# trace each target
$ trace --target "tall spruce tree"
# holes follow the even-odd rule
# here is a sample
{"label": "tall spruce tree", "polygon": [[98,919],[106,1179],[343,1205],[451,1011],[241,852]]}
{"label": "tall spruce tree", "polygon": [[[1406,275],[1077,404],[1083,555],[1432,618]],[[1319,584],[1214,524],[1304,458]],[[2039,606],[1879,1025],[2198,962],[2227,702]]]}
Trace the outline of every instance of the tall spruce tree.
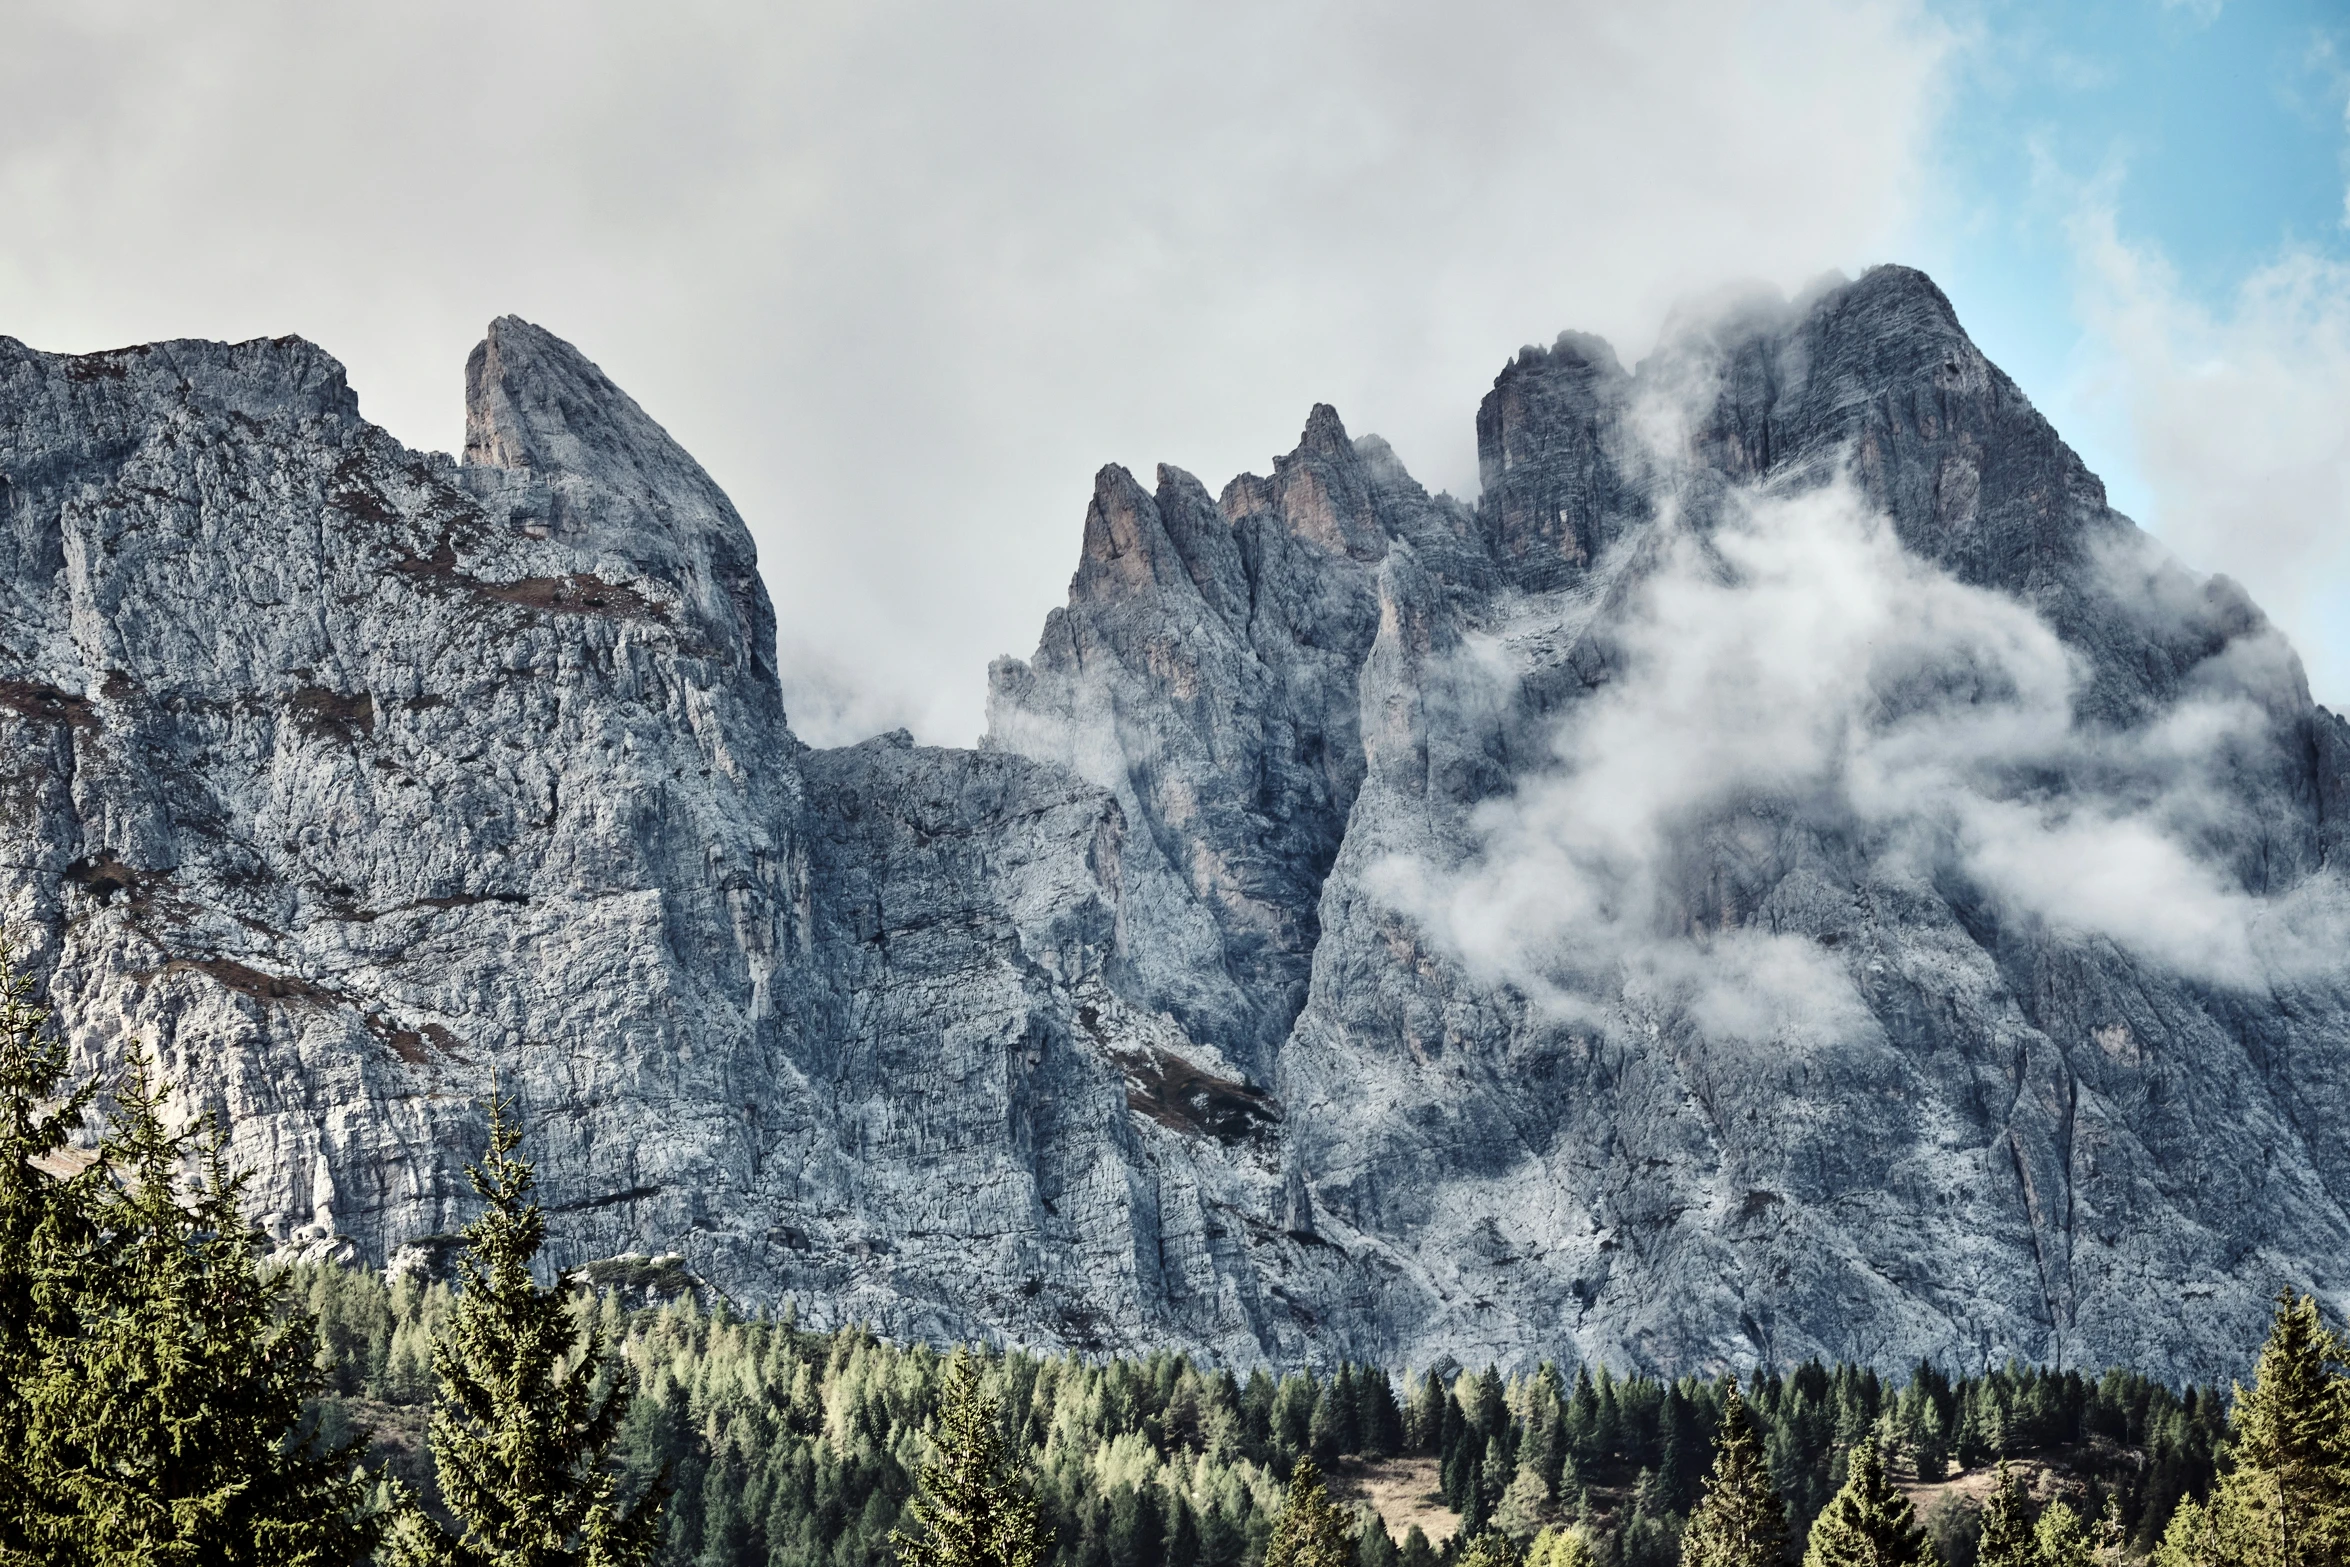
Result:
{"label": "tall spruce tree", "polygon": [[2061,1500],[2053,1500],[2043,1510],[2034,1528],[2039,1567],[2095,1567],[2095,1540],[2089,1525],[2073,1507]]}
{"label": "tall spruce tree", "polygon": [[2209,1506],[2222,1560],[2248,1567],[2337,1567],[2350,1558],[2350,1378],[2344,1377],[2344,1345],[2323,1326],[2314,1298],[2281,1293],[2250,1391],[2238,1387],[2233,1417],[2232,1463]]}
{"label": "tall spruce tree", "polygon": [[1734,1381],[1725,1384],[1724,1408],[1715,1438],[1713,1464],[1702,1499],[1690,1515],[1682,1540],[1684,1567],[1775,1567],[1784,1560],[1788,1530],[1782,1503],[1772,1478],[1749,1410]]}
{"label": "tall spruce tree", "polygon": [[[48,1507],[34,1522],[33,1556],[103,1567],[180,1563],[317,1567],[361,1561],[374,1549],[378,1529],[362,1512],[368,1492],[355,1466],[357,1439],[338,1447],[312,1442],[302,1430],[306,1402],[322,1388],[313,1318],[286,1309],[284,1276],[259,1270],[264,1238],[241,1217],[241,1178],[229,1176],[219,1130],[171,1133],[161,1118],[167,1091],[136,1050],[116,1091],[115,1122],[100,1146],[99,1183],[82,1241],[39,1280],[30,1336],[34,1353],[23,1456]],[[202,1176],[191,1185],[181,1175],[192,1151],[201,1156]]]}
{"label": "tall spruce tree", "polygon": [[2029,1498],[2020,1479],[2003,1459],[1997,1466],[1993,1488],[1985,1503],[1978,1536],[1977,1567],[2041,1567],[2040,1547],[2031,1521]]}
{"label": "tall spruce tree", "polygon": [[914,1528],[890,1533],[890,1543],[900,1567],[1037,1567],[1051,1551],[1052,1540],[1032,1496],[1007,1462],[996,1404],[983,1393],[979,1357],[959,1346],[949,1360],[935,1440],[937,1456],[923,1468],[920,1489],[912,1503]]}
{"label": "tall spruce tree", "polygon": [[0,1498],[0,1564],[46,1559],[33,1551],[34,1541],[50,1532],[41,1521],[63,1506],[46,1476],[33,1467],[30,1392],[40,1377],[37,1343],[69,1335],[72,1267],[65,1259],[82,1248],[94,1182],[69,1180],[56,1162],[93,1096],[94,1083],[59,1098],[68,1061],[63,1041],[47,1030],[48,1012],[37,1003],[33,978],[16,971],[13,950],[0,941]]}
{"label": "tall spruce tree", "polygon": [[1908,1499],[1890,1484],[1875,1440],[1863,1439],[1851,1449],[1846,1483],[1813,1523],[1803,1567],[1930,1567],[1937,1559]]}
{"label": "tall spruce tree", "polygon": [[397,1567],[642,1567],[657,1551],[667,1488],[665,1479],[625,1506],[619,1496],[613,1447],[631,1397],[624,1367],[609,1365],[603,1324],[593,1312],[582,1312],[571,1274],[542,1289],[531,1270],[546,1233],[531,1164],[515,1155],[522,1135],[493,1086],[487,1154],[467,1175],[486,1209],[463,1233],[458,1295],[434,1354],[437,1395],[427,1434],[442,1500],[460,1528],[454,1537],[411,1508],[396,1525],[391,1543]]}
{"label": "tall spruce tree", "polygon": [[1354,1554],[1351,1533],[1340,1510],[1330,1501],[1318,1468],[1310,1457],[1299,1460],[1292,1472],[1283,1508],[1275,1520],[1264,1553],[1264,1567],[1349,1567]]}

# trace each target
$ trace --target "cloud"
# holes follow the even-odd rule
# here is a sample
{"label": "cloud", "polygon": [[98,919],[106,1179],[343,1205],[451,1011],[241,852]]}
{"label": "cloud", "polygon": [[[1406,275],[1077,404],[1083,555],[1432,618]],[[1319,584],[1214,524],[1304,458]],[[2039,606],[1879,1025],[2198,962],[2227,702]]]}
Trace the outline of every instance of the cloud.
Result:
{"label": "cloud", "polygon": [[[2072,702],[2083,671],[2054,632],[2018,599],[1965,584],[1905,550],[1847,476],[1811,489],[1743,491],[1707,533],[1665,516],[1659,553],[1630,595],[1607,683],[1567,712],[1550,738],[1553,763],[1475,813],[1476,852],[1451,871],[1403,858],[1380,867],[1376,886],[1425,925],[1483,981],[1509,983],[1560,1017],[1602,1018],[1618,996],[1657,1010],[1681,1010],[1709,1038],[1803,1044],[1874,1028],[1840,957],[1820,939],[1848,933],[1853,879],[1932,896],[1953,877],[1987,900],[2000,918],[2116,945],[2157,966],[2221,986],[2259,986],[2276,974],[2334,964],[2343,922],[2328,893],[2310,887],[2273,900],[2251,894],[2210,847],[2243,825],[2238,760],[2266,745],[2270,718],[2253,693],[2274,689],[2287,654],[2272,635],[2222,654],[2166,715],[2136,731],[2101,731],[2077,723]],[[1537,628],[1528,623],[1464,652],[1463,661],[1506,685],[1519,675],[1504,644]]]}
{"label": "cloud", "polygon": [[575,340],[709,465],[752,522],[788,641],[828,651],[868,695],[830,706],[840,725],[906,721],[929,739],[967,741],[978,725],[988,657],[1028,650],[1071,565],[1092,471],[1169,459],[1212,476],[1266,464],[1318,399],[1338,402],[1354,430],[1380,429],[1432,484],[1473,484],[1473,406],[1514,346],[1576,324],[1642,342],[1677,294],[1736,273],[1787,283],[1870,260],[1903,228],[1940,98],[1948,41],[1919,0],[1665,0],[1645,6],[1481,0],[1445,7],[1310,0],[962,5],[942,0],[814,0],[761,8],[581,4],[74,3],[12,4],[0,92],[0,330],[46,348],[88,349],[159,336],[304,333],[346,358],[365,409],[414,444],[455,445],[462,359],[491,315],[513,310]]}
{"label": "cloud", "polygon": [[2201,570],[2227,570],[2286,632],[2305,660],[2314,695],[2339,709],[2350,697],[2350,497],[2350,327],[2350,266],[2305,249],[2292,249],[2251,275],[2222,309],[2198,304],[2156,252],[2127,243],[2117,231],[2110,199],[2092,199],[2074,221],[2073,238],[2083,271],[2082,308],[2107,360],[2112,394],[2127,410],[2139,464],[2156,502],[2148,524],[2183,560]]}

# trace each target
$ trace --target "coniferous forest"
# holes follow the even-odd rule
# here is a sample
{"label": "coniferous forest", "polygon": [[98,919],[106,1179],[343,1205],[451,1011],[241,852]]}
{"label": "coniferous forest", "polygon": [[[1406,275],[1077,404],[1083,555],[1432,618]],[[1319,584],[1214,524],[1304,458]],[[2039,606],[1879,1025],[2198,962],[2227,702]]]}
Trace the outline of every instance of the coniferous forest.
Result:
{"label": "coniferous forest", "polygon": [[832,1567],[1756,1567],[2119,1567],[2336,1567],[2350,1559],[2350,1366],[2313,1300],[2285,1297],[2246,1386],[2172,1389],[2118,1368],[2095,1377],[2013,1365],[1976,1377],[1813,1364],[1723,1377],[1618,1375],[1603,1366],[1221,1369],[1173,1355],[1105,1360],[891,1344],[862,1329],[803,1330],[791,1305],[747,1313],[655,1265],[553,1277],[539,1265],[544,1229],[521,1133],[493,1094],[488,1144],[471,1174],[481,1205],[446,1278],[270,1262],[211,1126],[166,1130],[165,1085],[142,1055],[105,1095],[97,1148],[78,1153],[69,1136],[101,1105],[95,1085],[67,1085],[64,1050],[0,952],[0,1564],[174,1562],[625,1567],[640,1563]]}

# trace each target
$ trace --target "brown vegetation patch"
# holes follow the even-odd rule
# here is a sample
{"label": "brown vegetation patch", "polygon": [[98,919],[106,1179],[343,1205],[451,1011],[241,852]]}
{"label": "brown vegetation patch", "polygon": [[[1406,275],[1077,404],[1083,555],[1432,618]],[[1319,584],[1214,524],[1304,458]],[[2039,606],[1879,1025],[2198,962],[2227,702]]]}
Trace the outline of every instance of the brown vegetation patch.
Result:
{"label": "brown vegetation patch", "polygon": [[66,881],[90,892],[103,904],[111,904],[116,894],[127,894],[129,904],[135,908],[143,906],[152,887],[170,876],[170,871],[144,872],[123,863],[110,850],[101,850],[96,855],[78,858],[68,865],[63,874]]}
{"label": "brown vegetation patch", "polygon": [[[2043,1501],[2060,1496],[2076,1499],[2087,1491],[2091,1476],[2111,1475],[2127,1463],[2143,1463],[2146,1455],[2103,1438],[2092,1438],[2086,1442],[2038,1450],[2006,1459],[2007,1468],[2036,1499]],[[1910,1498],[1921,1519],[1937,1506],[1958,1505],[1979,1512],[1997,1485],[1997,1463],[1955,1473],[1941,1482],[1926,1484],[1894,1475],[1894,1485]]]}
{"label": "brown vegetation patch", "polygon": [[556,612],[588,614],[619,618],[666,618],[666,609],[633,588],[608,582],[590,574],[573,574],[557,577],[529,578],[506,584],[476,583],[475,590],[489,597],[530,608]]}
{"label": "brown vegetation patch", "polygon": [[92,730],[99,728],[99,721],[88,700],[45,684],[23,681],[0,681],[0,708],[12,710],[32,720]]}
{"label": "brown vegetation patch", "polygon": [[200,972],[228,989],[266,1003],[302,1003],[319,1006],[334,1006],[347,1000],[338,993],[295,976],[269,974],[232,959],[217,958],[209,959],[172,959],[161,972]]}
{"label": "brown vegetation patch", "polygon": [[1175,1053],[1154,1047],[1142,1052],[1112,1052],[1126,1074],[1128,1107],[1185,1136],[1211,1136],[1227,1146],[1250,1140],[1280,1123],[1281,1108],[1268,1094],[1246,1083],[1214,1076]]}
{"label": "brown vegetation patch", "polygon": [[498,601],[547,612],[593,615],[614,618],[645,618],[667,621],[668,608],[635,588],[582,573],[522,579],[506,583],[489,582],[459,570],[451,537],[445,533],[429,557],[410,557],[395,564],[393,570],[402,575],[446,583]]}
{"label": "brown vegetation patch", "polygon": [[314,738],[336,738],[352,743],[372,734],[375,726],[375,706],[371,695],[365,692],[343,693],[321,686],[306,686],[298,689],[287,699],[287,707],[297,727],[305,734]]}
{"label": "brown vegetation patch", "polygon": [[419,1029],[407,1028],[385,1014],[371,1012],[363,1014],[362,1020],[368,1030],[381,1040],[401,1059],[411,1065],[429,1065],[437,1054],[463,1061],[462,1042],[451,1030],[438,1023],[427,1023]]}
{"label": "brown vegetation patch", "polygon": [[1412,1526],[1417,1525],[1432,1545],[1440,1545],[1458,1530],[1462,1517],[1445,1506],[1441,1491],[1440,1463],[1431,1457],[1403,1457],[1375,1460],[1350,1459],[1333,1462],[1326,1477],[1332,1498],[1342,1505],[1361,1503],[1370,1506],[1399,1545]]}

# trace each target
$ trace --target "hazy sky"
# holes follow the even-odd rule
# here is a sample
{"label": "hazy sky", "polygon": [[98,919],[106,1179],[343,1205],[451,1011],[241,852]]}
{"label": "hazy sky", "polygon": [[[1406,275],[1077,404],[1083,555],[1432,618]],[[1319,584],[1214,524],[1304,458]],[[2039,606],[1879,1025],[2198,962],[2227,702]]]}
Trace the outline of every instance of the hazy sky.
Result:
{"label": "hazy sky", "polygon": [[820,743],[906,722],[926,739],[967,743],[978,730],[987,658],[1027,650],[1068,582],[1094,468],[1175,461],[1214,485],[1290,446],[1315,400],[1389,439],[1430,486],[1473,491],[1475,403],[1506,356],[1569,325],[1603,332],[1636,357],[1676,296],[1741,277],[1797,286],[1824,270],[1908,259],[1937,272],[1980,341],[2193,564],[2240,574],[2303,642],[2321,698],[2350,701],[2350,635],[2337,635],[2350,563],[2350,278],[2343,245],[2350,48],[2326,10],[2138,1],[2066,9],[1875,0],[1602,4],[1007,4],[178,6],[0,4],[0,331],[46,349],[85,350],[164,336],[308,335],[345,360],[365,412],[415,446],[458,444],[462,361],[490,316],[515,311],[575,341],[706,463],[751,521],[780,620],[796,725]]}

